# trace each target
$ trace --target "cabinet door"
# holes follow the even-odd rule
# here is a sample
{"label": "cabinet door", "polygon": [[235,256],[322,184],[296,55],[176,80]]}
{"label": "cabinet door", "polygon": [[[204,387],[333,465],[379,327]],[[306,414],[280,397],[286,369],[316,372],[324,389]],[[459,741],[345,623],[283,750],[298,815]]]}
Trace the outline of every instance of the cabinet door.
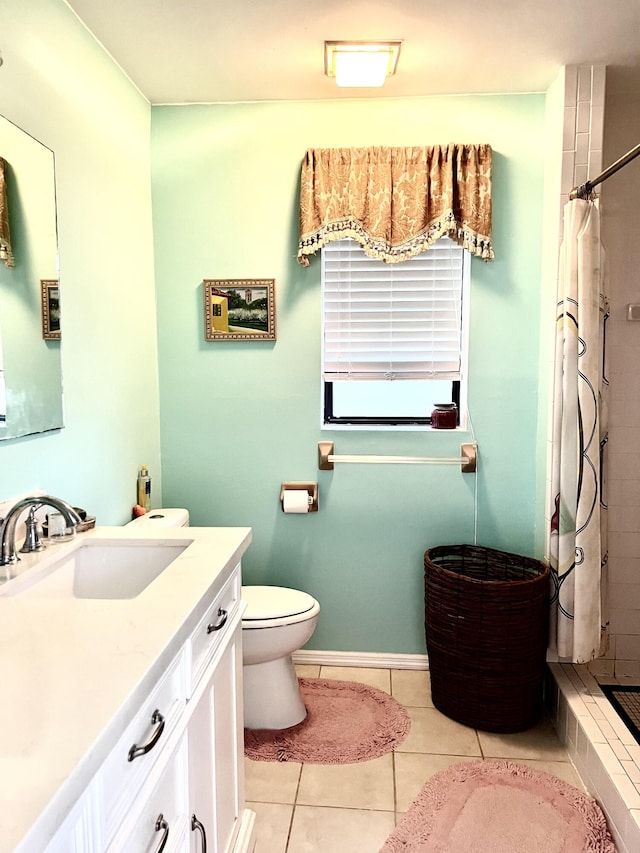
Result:
{"label": "cabinet door", "polygon": [[[242,703],[241,682],[242,664],[240,642],[241,623],[238,617],[233,629],[203,677],[205,686],[202,692],[198,691],[198,704],[191,717],[188,731],[189,749],[190,811],[206,831],[207,853],[225,853],[232,850],[238,828],[240,808],[243,798],[242,747]],[[191,850],[195,853],[202,853],[202,831],[197,827],[192,833]]]}
{"label": "cabinet door", "polygon": [[[101,840],[100,823],[93,788],[90,787],[76,804],[45,849],[44,853],[84,853],[91,850],[98,850],[102,848]],[[33,848],[25,847],[20,849],[26,851]]]}

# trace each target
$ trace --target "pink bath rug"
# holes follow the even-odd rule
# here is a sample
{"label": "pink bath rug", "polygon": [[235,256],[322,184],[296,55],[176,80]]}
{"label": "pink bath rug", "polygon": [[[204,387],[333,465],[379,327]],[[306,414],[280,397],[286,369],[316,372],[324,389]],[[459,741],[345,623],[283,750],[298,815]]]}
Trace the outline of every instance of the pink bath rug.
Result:
{"label": "pink bath rug", "polygon": [[603,812],[593,798],[553,775],[506,760],[458,763],[432,776],[379,853],[508,853],[616,853]]}
{"label": "pink bath rug", "polygon": [[296,726],[278,731],[245,729],[245,755],[256,761],[287,761],[323,764],[345,764],[366,761],[389,753],[405,739],[410,727],[410,720],[406,709],[387,693],[365,684],[327,679],[301,679],[299,681],[302,698],[307,709],[307,718]]}

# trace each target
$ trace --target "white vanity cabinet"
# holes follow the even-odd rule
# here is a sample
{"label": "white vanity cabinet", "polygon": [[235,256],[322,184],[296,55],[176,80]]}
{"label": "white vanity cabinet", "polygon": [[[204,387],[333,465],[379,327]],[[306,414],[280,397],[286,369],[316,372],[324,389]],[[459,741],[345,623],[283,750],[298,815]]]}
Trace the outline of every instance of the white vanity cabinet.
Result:
{"label": "white vanity cabinet", "polygon": [[46,848],[45,853],[83,853],[88,850],[99,849],[100,837],[96,837],[97,827],[94,819],[95,801],[93,790],[89,789],[72,810],[50,844]]}
{"label": "white vanity cabinet", "polygon": [[[198,685],[196,707],[190,719],[188,731],[189,751],[190,804],[193,833],[190,853],[225,853],[229,851],[246,849],[240,835],[243,797],[241,669],[240,625],[237,624],[227,642],[221,644]],[[240,623],[240,613],[234,618]]]}
{"label": "white vanity cabinet", "polygon": [[[177,740],[182,738],[183,721],[186,710],[186,691],[185,686],[186,650],[182,649],[160,679],[120,738],[101,768],[96,779],[101,807],[104,845],[110,846],[114,838],[121,837],[131,822],[139,823],[135,808],[145,797],[141,792],[161,774],[165,775],[163,766],[173,760],[176,769],[173,775],[177,776],[180,770],[178,759],[171,754]],[[118,839],[113,849],[128,849]],[[128,850],[144,849],[131,845]]]}
{"label": "white vanity cabinet", "polygon": [[254,848],[254,813],[244,808],[242,679],[240,571],[239,563],[225,582],[129,724],[125,728],[94,779],[47,847],[45,853],[228,853],[251,853]]}
{"label": "white vanity cabinet", "polygon": [[244,795],[242,679],[240,572],[239,566],[199,623],[191,638],[191,693],[192,712],[188,727],[189,745],[190,804],[193,831],[191,853],[222,853],[247,849],[242,809]]}
{"label": "white vanity cabinet", "polygon": [[187,739],[185,733],[171,749],[165,747],[157,765],[158,772],[151,772],[148,782],[134,799],[119,830],[107,850],[111,853],[154,853],[159,850],[165,853],[188,853],[188,762]]}

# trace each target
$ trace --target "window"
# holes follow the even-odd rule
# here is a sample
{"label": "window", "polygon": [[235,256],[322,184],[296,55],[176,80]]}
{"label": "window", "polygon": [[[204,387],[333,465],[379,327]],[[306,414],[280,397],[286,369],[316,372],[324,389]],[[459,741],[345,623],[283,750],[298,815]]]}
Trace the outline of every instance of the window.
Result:
{"label": "window", "polygon": [[455,402],[459,409],[465,372],[466,326],[464,312],[467,303],[468,253],[445,236],[423,253],[402,263],[390,264],[367,257],[358,243],[350,239],[334,241],[322,248],[324,424],[336,425],[429,425],[434,403]]}

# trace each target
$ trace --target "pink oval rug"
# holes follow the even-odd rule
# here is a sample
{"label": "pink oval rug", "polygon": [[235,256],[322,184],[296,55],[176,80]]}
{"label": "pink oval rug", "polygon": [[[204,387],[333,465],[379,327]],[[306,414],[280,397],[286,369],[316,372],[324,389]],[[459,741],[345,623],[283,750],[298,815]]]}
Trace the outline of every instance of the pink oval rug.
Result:
{"label": "pink oval rug", "polygon": [[379,853],[498,853],[616,853],[603,812],[593,798],[553,775],[506,760],[464,762],[452,766],[432,776]]}
{"label": "pink oval rug", "polygon": [[359,683],[327,679],[300,679],[299,681],[302,698],[307,709],[307,718],[298,725],[282,730],[245,730],[245,755],[256,761],[288,761],[325,764],[356,763],[376,758],[391,751],[405,739],[410,727],[408,712],[390,695],[373,687]]}

